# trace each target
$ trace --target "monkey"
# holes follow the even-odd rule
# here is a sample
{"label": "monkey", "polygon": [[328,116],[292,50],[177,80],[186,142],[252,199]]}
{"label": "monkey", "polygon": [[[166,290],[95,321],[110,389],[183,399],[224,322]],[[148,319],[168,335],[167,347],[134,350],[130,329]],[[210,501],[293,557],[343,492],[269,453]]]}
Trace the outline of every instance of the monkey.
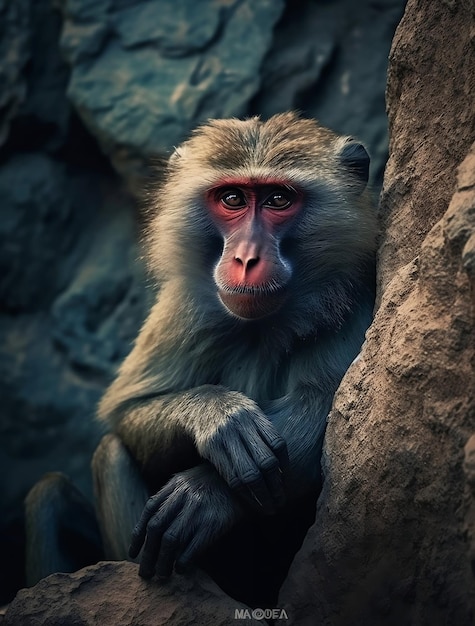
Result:
{"label": "monkey", "polygon": [[[111,431],[101,440],[92,462],[98,519],[107,558],[137,560],[141,577],[165,579],[200,563],[239,528],[261,527],[261,540],[275,520],[286,517],[286,528],[292,528],[300,502],[310,499],[313,513],[322,478],[320,461],[327,418],[336,388],[360,349],[373,314],[376,216],[368,187],[370,156],[361,142],[338,134],[292,111],[268,118],[210,120],[196,129],[170,156],[163,182],[151,194],[145,246],[149,270],[157,289],[157,297],[131,351],[99,404],[98,418]],[[215,572],[220,550],[210,558],[210,571]],[[233,569],[235,563],[223,562],[220,569]],[[304,513],[306,530],[313,520]]]}
{"label": "monkey", "polygon": [[[290,500],[317,490],[321,481],[319,461],[327,416],[337,385],[360,348],[371,319],[373,303],[372,269],[375,241],[375,213],[367,191],[369,156],[361,142],[339,136],[312,121],[288,112],[267,120],[214,120],[196,130],[171,156],[165,183],[153,194],[147,247],[150,269],[160,286],[157,300],[132,349],[100,404],[99,416],[114,432],[102,443],[93,463],[97,493],[121,503],[119,510],[108,502],[99,515],[107,542],[118,542],[115,558],[137,558],[141,550],[140,575],[168,577],[175,568],[182,570],[243,519],[258,515],[274,516]],[[129,454],[137,464],[133,480],[124,487],[122,465],[130,464]]]}

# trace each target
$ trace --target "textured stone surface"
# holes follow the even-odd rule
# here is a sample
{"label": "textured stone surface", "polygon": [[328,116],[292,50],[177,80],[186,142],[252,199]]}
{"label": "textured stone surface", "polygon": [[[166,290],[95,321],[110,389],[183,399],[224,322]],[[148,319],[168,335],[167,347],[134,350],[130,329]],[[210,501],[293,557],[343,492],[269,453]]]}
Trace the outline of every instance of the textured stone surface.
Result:
{"label": "textured stone surface", "polygon": [[64,0],[63,6],[65,21],[61,45],[73,69],[68,93],[89,129],[95,134],[118,170],[136,188],[148,156],[167,154],[195,126],[209,117],[224,117],[260,114],[264,116],[297,107],[339,132],[356,134],[369,145],[373,157],[372,180],[379,185],[387,155],[387,137],[384,96],[387,56],[392,35],[402,13],[404,0],[363,1],[357,4],[348,0],[327,3],[289,2],[273,34],[273,29],[284,8],[283,1],[244,2],[209,0],[196,4],[185,0],[160,2],[128,2]]}
{"label": "textured stone surface", "polygon": [[283,0],[237,1],[204,0],[198,4],[181,0],[165,0],[161,2],[123,3],[100,0],[94,3],[68,0],[64,3],[65,23],[62,40],[63,49],[72,65],[72,72],[69,94],[89,129],[98,137],[104,150],[111,155],[118,170],[132,177],[136,159],[169,152],[198,123],[210,117],[227,117],[245,114],[248,102],[259,87],[258,69],[271,41],[272,28],[282,12]]}
{"label": "textured stone surface", "polygon": [[29,57],[28,42],[30,19],[30,4],[28,0],[18,0],[14,3],[7,0],[0,0],[0,23],[2,27],[0,31],[0,76],[0,146],[4,143],[8,135],[10,124],[25,96],[26,90],[26,82],[22,74],[25,65]]}
{"label": "textured stone surface", "polygon": [[[72,110],[72,107],[66,96],[66,90],[69,77],[69,69],[65,61],[61,57],[59,47],[59,39],[61,27],[61,17],[59,11],[52,11],[52,0],[30,0],[30,29],[28,41],[29,61],[23,74],[26,82],[26,97],[14,120],[15,126],[13,130],[17,143],[21,146],[34,138],[34,148],[45,146],[49,151],[61,146],[66,142]],[[14,6],[19,4],[16,0],[9,5]]]}
{"label": "textured stone surface", "polygon": [[0,499],[2,506],[0,589],[4,594],[14,584],[20,584],[23,567],[21,527],[22,501],[29,488],[47,471],[64,471],[84,493],[91,497],[90,459],[102,433],[94,418],[96,404],[117,365],[129,350],[145,312],[143,277],[136,260],[139,254],[135,244],[133,217],[126,202],[94,177],[68,173],[66,186],[64,167],[41,155],[29,155],[14,159],[0,171],[0,187],[4,203],[0,205],[1,274],[0,351],[0,393],[2,400],[0,427],[0,474],[9,479],[0,481]]}
{"label": "textured stone surface", "polygon": [[[396,36],[392,54],[388,98],[392,153],[385,180],[381,210],[389,230],[383,237],[380,271],[380,306],[359,359],[350,369],[337,393],[328,425],[324,461],[326,481],[318,506],[317,517],[281,591],[280,604],[288,610],[292,624],[354,625],[405,624],[417,625],[472,624],[475,616],[474,546],[475,528],[473,477],[473,434],[475,430],[474,300],[475,198],[475,144],[467,155],[475,136],[469,120],[473,120],[475,49],[472,44],[473,4],[461,2],[434,4],[428,0],[411,1]],[[428,73],[429,54],[440,60]]]}
{"label": "textured stone surface", "polygon": [[[474,98],[475,90],[475,59],[474,32],[475,6],[472,1],[458,0],[437,3],[417,2],[413,0],[409,4],[403,20],[394,38],[390,58],[387,95],[390,111],[391,157],[388,161],[382,203],[383,215],[384,241],[380,251],[381,288],[383,289],[396,271],[412,259],[423,237],[443,215],[453,192],[457,167],[466,155],[475,132]],[[431,184],[425,184],[430,171]],[[427,34],[421,39],[422,32]]]}
{"label": "textured stone surface", "polygon": [[74,574],[55,574],[40,582],[33,588],[20,591],[8,609],[3,623],[8,626],[62,626],[66,624],[86,626],[183,626],[222,626],[236,623],[262,624],[254,619],[235,620],[235,610],[247,608],[228,597],[202,572],[188,578],[177,576],[167,582],[145,581],[137,575],[137,566],[130,563],[116,563],[106,562],[81,570]]}
{"label": "textured stone surface", "polygon": [[[70,188],[75,184],[63,165],[40,153],[32,153],[14,157],[5,163],[0,172],[0,297],[3,309],[11,313],[45,310],[71,279],[75,267],[84,251],[84,242],[78,241],[77,234],[91,218],[99,202],[93,191],[89,194],[76,195]],[[83,185],[87,188],[88,178],[76,182],[76,187]],[[47,274],[48,281],[43,280]]]}
{"label": "textured stone surface", "polygon": [[[78,209],[73,215],[87,219],[88,225],[69,219],[70,233],[60,225],[65,210],[59,197],[54,207],[61,219],[50,216],[43,221],[29,219],[36,229],[29,228],[18,206],[12,214],[19,222],[13,232],[21,239],[10,246],[12,253],[31,254],[31,262],[23,265],[24,270],[39,271],[32,275],[19,273],[14,280],[8,281],[2,300],[3,304],[15,303],[22,314],[13,315],[7,310],[0,315],[0,381],[3,409],[0,438],[9,445],[0,452],[0,463],[4,472],[15,475],[25,488],[41,471],[66,470],[83,486],[89,483],[88,461],[99,435],[99,428],[94,423],[94,407],[104,386],[129,349],[144,314],[143,276],[135,260],[138,254],[133,237],[133,222],[128,208],[111,192],[102,194],[103,207],[84,215]],[[50,298],[54,290],[56,269],[63,282],[63,267],[68,269],[67,287],[61,282],[61,291],[51,304]],[[12,256],[7,265],[13,271],[20,267],[21,258]],[[89,199],[87,194],[78,197],[86,204]],[[2,490],[13,489],[2,480]],[[12,221],[5,218],[0,221],[2,227]],[[30,198],[28,206],[31,211],[35,204]],[[39,314],[29,314],[33,305]],[[40,206],[53,209],[45,201]],[[49,279],[43,284],[44,274]],[[6,244],[1,251],[10,249]]]}

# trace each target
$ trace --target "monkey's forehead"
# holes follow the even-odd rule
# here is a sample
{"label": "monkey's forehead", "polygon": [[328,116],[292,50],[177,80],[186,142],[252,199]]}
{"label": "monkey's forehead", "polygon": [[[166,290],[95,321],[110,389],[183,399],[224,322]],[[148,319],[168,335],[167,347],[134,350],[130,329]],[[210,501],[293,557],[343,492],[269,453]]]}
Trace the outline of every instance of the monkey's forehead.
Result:
{"label": "monkey's forehead", "polygon": [[313,170],[317,167],[326,169],[335,166],[337,153],[344,139],[320,125],[314,120],[299,118],[294,112],[275,116],[264,122],[256,118],[245,120],[213,120],[197,129],[191,138],[180,147],[178,152],[190,165],[194,160],[222,171],[237,172],[259,175],[265,172],[282,171],[296,168]]}

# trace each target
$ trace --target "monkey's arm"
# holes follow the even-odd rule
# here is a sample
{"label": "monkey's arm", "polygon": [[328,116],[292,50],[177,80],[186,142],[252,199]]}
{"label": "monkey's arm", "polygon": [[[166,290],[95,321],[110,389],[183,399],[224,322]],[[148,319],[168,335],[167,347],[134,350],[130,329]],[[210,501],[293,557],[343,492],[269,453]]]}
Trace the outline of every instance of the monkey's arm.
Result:
{"label": "monkey's arm", "polygon": [[[159,423],[164,428],[168,420],[175,424],[173,415],[187,413],[187,418],[206,430],[206,419],[222,421],[205,442],[208,448],[217,450],[216,467],[203,463],[177,474],[148,502],[132,535],[130,554],[134,559],[143,547],[140,574],[148,579],[157,571],[160,576],[169,576],[175,563],[178,569],[185,567],[214,541],[248,513],[226,478],[227,467],[237,471],[237,475],[246,478],[248,482],[235,483],[234,487],[245,485],[247,495],[254,494],[253,502],[261,512],[277,510],[275,504],[283,502],[283,491],[293,498],[318,487],[320,479],[320,452],[328,413],[336,386],[359,348],[361,334],[350,333],[347,337],[340,335],[338,341],[344,354],[337,354],[333,362],[329,357],[338,350],[333,341],[321,342],[300,355],[293,364],[292,379],[294,383],[288,394],[264,407],[267,418],[257,405],[242,395],[219,387],[207,386],[151,399],[142,406],[143,415],[130,413],[119,422],[125,440],[133,435],[134,419],[144,427],[144,434],[157,438],[154,444],[161,450]],[[250,453],[262,455],[263,439],[258,437],[250,446],[249,428],[242,426],[246,424],[244,407],[250,421],[261,421],[266,432],[272,419],[274,435],[278,432],[287,443],[289,461],[283,486],[281,472],[266,472],[266,468],[255,464],[250,475],[242,469]],[[180,420],[181,428],[185,429],[186,424]],[[228,415],[222,418],[223,407]],[[256,493],[263,500],[258,504]],[[196,414],[190,413],[192,407],[196,408]]]}
{"label": "monkey's arm", "polygon": [[[287,456],[285,442],[257,404],[243,394],[215,384],[205,384],[216,379],[223,356],[221,339],[210,332],[209,323],[204,329],[202,318],[194,320],[192,312],[198,307],[186,300],[187,294],[180,285],[166,284],[163,289],[137,340],[135,347],[123,364],[117,377],[103,398],[99,408],[99,417],[108,423],[143,467],[166,476],[190,466],[180,464],[181,451],[196,464],[195,450],[202,459],[212,463],[230,486],[257,507],[271,512],[283,502],[282,473],[285,469]],[[175,309],[169,305],[176,302]]]}
{"label": "monkey's arm", "polygon": [[[149,499],[132,535],[129,555],[135,559],[143,548],[139,572],[144,578],[151,578],[156,572],[159,576],[168,577],[175,566],[178,571],[185,568],[202,552],[250,512],[231,487],[211,464],[202,463],[187,470],[175,474],[160,491]],[[290,396],[274,404],[271,417],[275,419],[289,441],[290,465],[285,474],[285,491],[291,496],[295,497],[317,487],[320,475],[318,450],[321,445],[325,424],[326,406],[319,406],[314,394],[309,392],[298,403]],[[262,512],[275,512],[285,497],[280,471],[275,479],[270,473],[260,475],[259,480],[254,479],[247,493],[258,494],[262,502],[255,497],[253,504]],[[232,445],[235,431],[228,431],[224,439]],[[271,491],[267,497],[259,481],[264,482]],[[246,440],[246,432],[242,432],[242,439]],[[257,451],[262,443],[257,442]]]}
{"label": "monkey's arm", "polygon": [[[202,385],[193,389],[145,398],[140,398],[123,403],[110,414],[104,413],[104,403],[107,407],[107,395],[103,404],[103,417],[108,418],[113,428],[143,468],[146,474],[155,473],[159,476],[168,476],[199,462],[198,455],[203,460],[211,462],[232,489],[256,508],[271,513],[285,501],[282,477],[287,465],[287,455],[285,442],[257,404],[242,394],[216,385]],[[115,384],[127,384],[119,377]]]}
{"label": "monkey's arm", "polygon": [[[273,512],[285,499],[279,463],[285,467],[286,455],[284,442],[256,404],[244,396],[217,386],[206,385],[189,390],[124,403],[114,411],[111,421],[116,431],[132,453],[144,465],[150,463],[170,480],[149,500],[132,534],[129,554],[134,560],[142,549],[139,574],[145,578],[170,575],[174,565],[179,569],[184,568],[213,542],[236,524],[244,514],[237,492],[263,512]],[[199,448],[202,458],[213,457],[220,472],[212,465],[191,455],[187,462],[197,464],[184,471],[175,465],[182,449],[188,445]],[[233,490],[222,476],[227,475]],[[217,422],[222,425],[213,429]],[[206,430],[210,436],[205,438]]]}

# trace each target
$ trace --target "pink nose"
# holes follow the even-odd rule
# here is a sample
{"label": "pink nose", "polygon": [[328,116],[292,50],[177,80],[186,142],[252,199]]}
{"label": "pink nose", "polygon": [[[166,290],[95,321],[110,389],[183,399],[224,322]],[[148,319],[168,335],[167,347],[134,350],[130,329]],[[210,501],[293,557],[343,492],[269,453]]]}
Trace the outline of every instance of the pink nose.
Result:
{"label": "pink nose", "polygon": [[243,278],[247,276],[260,261],[260,256],[259,243],[248,239],[243,239],[236,247],[234,251],[234,263],[236,270],[242,274]]}
{"label": "pink nose", "polygon": [[253,255],[243,256],[245,255],[238,256],[236,255],[234,259],[237,264],[241,266],[245,273],[246,273],[256,266],[260,259],[258,255]]}
{"label": "pink nose", "polygon": [[236,254],[233,260],[233,268],[232,275],[234,280],[238,283],[242,283],[258,285],[265,280],[266,270],[268,271],[267,265],[259,255],[255,255],[249,254],[245,256]]}

